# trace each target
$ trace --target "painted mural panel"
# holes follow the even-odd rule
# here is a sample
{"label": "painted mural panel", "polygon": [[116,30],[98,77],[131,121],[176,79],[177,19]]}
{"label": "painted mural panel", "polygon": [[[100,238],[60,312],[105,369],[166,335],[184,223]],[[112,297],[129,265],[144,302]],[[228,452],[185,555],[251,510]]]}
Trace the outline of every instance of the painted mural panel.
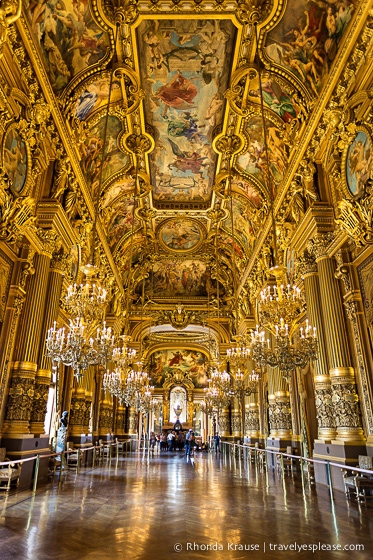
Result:
{"label": "painted mural panel", "polygon": [[[299,107],[290,95],[279,83],[273,76],[266,75],[262,77],[262,93],[264,105],[271,109],[275,113],[285,122],[287,123],[296,118],[300,111]],[[250,83],[251,88],[248,96],[260,103],[259,77],[258,77]]]}
{"label": "painted mural panel", "polygon": [[9,178],[13,192],[17,195],[21,194],[25,186],[27,176],[28,158],[27,146],[20,136],[18,131],[13,125],[7,132],[3,146],[3,166]]}
{"label": "painted mural panel", "polygon": [[244,193],[256,209],[262,207],[262,200],[258,191],[252,184],[242,178],[235,178],[232,182],[232,187],[238,189]]}
{"label": "painted mural panel", "polygon": [[333,61],[337,53],[340,42],[352,17],[355,1],[343,0],[339,1],[333,0],[292,0],[288,2],[284,16],[276,27],[269,33],[265,50],[268,56],[275,62],[285,67],[297,76],[310,91],[313,95],[317,95],[323,84]]}
{"label": "painted mural panel", "polygon": [[[248,139],[248,143],[246,151],[237,158],[237,163],[247,174],[252,175],[254,179],[265,185],[265,177],[267,164],[266,159],[266,152],[264,144],[263,125],[261,117],[256,116],[249,119],[245,127],[245,132]],[[278,130],[271,121],[266,119],[267,141],[269,166],[273,181],[274,192],[272,193],[274,197],[276,193],[276,186],[280,183],[283,178],[287,163],[288,157],[288,148]]]}
{"label": "painted mural panel", "polygon": [[49,2],[45,0],[35,1],[27,1],[27,12],[32,31],[40,48],[52,87],[56,93],[60,93],[74,76],[100,60],[105,54],[109,44],[108,35],[95,22],[92,15],[91,4],[85,0],[60,0]]}
{"label": "painted mural panel", "polygon": [[181,261],[163,260],[154,264],[152,272],[146,282],[146,290],[152,292],[154,297],[168,297],[177,298],[181,296],[207,296],[206,287],[207,268],[205,263],[197,260],[187,260]]}
{"label": "painted mural panel", "polygon": [[196,220],[188,219],[171,219],[160,225],[159,237],[162,244],[168,249],[172,251],[182,252],[191,251],[197,248],[203,239],[203,235],[200,226]]}
{"label": "painted mural panel", "polygon": [[349,147],[347,152],[345,169],[347,186],[352,195],[357,196],[362,194],[366,183],[370,177],[371,172],[373,151],[372,141],[365,131],[361,130],[356,135]]}
{"label": "painted mural panel", "polygon": [[163,350],[153,353],[150,358],[150,364],[149,373],[151,377],[151,384],[157,387],[162,387],[167,375],[173,375],[177,370],[181,370],[194,383],[195,387],[200,388],[207,386],[207,377],[206,372],[207,358],[203,353],[193,350],[188,350],[182,349],[180,350],[175,349],[171,350]]}
{"label": "painted mural panel", "polygon": [[102,184],[112,175],[116,173],[126,166],[128,162],[128,156],[119,149],[118,142],[118,136],[122,131],[122,123],[117,117],[110,115],[108,119],[106,142],[104,147],[104,140],[106,117],[102,117],[95,126],[90,129],[89,134],[84,143],[80,144],[81,156],[80,165],[93,194],[97,195],[96,191],[100,181],[100,170],[102,163],[102,158],[105,152],[105,158],[103,163]]}
{"label": "painted mural panel", "polygon": [[140,63],[143,79],[142,86],[146,92],[145,103],[146,120],[154,127],[156,138],[156,147],[151,156],[152,181],[155,186],[154,198],[178,201],[201,200],[208,200],[211,194],[216,157],[211,148],[212,130],[223,121],[224,93],[228,87],[230,62],[232,53],[235,28],[230,20],[207,20],[189,19],[179,20],[143,21],[138,28],[138,40],[140,52]]}
{"label": "painted mural panel", "polygon": [[106,189],[104,193],[101,194],[100,201],[100,208],[103,209],[108,208],[114,201],[120,197],[133,191],[135,186],[134,179],[130,177],[123,177],[123,178],[110,184]]}
{"label": "painted mural panel", "polygon": [[78,98],[74,110],[75,116],[81,121],[83,121],[99,109],[107,104],[110,91],[110,104],[121,100],[122,96],[121,87],[119,81],[114,79],[111,86],[111,93],[110,90],[110,77],[106,76],[98,79],[87,86]]}
{"label": "painted mural panel", "polygon": [[[249,203],[240,197],[233,198],[233,218],[234,234],[240,241],[244,247],[247,253],[253,248],[257,231],[255,228],[253,219],[252,210],[250,207]],[[230,217],[224,221],[224,228],[230,232],[232,228],[232,222]]]}
{"label": "painted mural panel", "polygon": [[132,228],[136,228],[138,223],[137,219],[133,224],[134,214],[134,207],[133,209],[134,201],[132,197],[128,199],[120,200],[110,206],[106,211],[104,221],[105,219],[108,242],[111,248],[114,248],[120,239],[132,230]]}

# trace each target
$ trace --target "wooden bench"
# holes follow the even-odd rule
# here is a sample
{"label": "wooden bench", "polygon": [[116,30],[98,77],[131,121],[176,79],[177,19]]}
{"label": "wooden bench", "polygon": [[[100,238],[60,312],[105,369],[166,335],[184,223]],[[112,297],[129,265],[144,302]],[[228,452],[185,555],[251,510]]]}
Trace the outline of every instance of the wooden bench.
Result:
{"label": "wooden bench", "polygon": [[358,468],[366,470],[372,471],[371,475],[359,472],[353,475],[346,469],[342,469],[346,496],[349,497],[351,493],[355,495],[358,502],[362,499],[365,501],[367,497],[373,497],[372,490],[373,492],[373,458],[369,456],[358,455]]}
{"label": "wooden bench", "polygon": [[[15,483],[18,488],[21,471],[21,464],[14,465],[10,463],[9,465],[0,466],[0,490],[9,491],[12,483]],[[6,456],[6,448],[0,448],[0,463],[10,461]]]}

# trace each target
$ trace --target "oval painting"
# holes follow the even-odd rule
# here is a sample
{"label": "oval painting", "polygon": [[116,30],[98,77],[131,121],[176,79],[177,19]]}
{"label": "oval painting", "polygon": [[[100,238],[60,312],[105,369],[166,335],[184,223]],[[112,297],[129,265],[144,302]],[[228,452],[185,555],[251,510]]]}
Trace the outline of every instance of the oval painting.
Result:
{"label": "oval painting", "polygon": [[202,241],[203,237],[200,225],[195,221],[191,219],[171,219],[162,224],[159,231],[159,238],[162,244],[168,249],[174,251],[181,251],[179,252],[191,251],[197,247]]}
{"label": "oval painting", "polygon": [[369,178],[372,160],[372,143],[370,138],[365,131],[360,130],[356,135],[353,141],[348,148],[346,159],[346,180],[349,190],[353,196],[359,196],[364,190],[365,184]]}
{"label": "oval painting", "polygon": [[16,195],[20,195],[24,188],[26,181],[27,175],[28,155],[26,143],[21,138],[16,128],[12,127],[8,132],[5,139],[3,150],[3,165],[11,183],[11,188]]}

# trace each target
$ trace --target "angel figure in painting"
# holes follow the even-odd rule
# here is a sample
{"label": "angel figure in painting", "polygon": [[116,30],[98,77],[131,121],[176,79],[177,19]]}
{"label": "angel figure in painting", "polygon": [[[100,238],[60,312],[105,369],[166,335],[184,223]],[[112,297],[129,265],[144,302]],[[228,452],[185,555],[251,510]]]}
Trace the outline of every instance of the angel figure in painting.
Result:
{"label": "angel figure in painting", "polygon": [[353,146],[349,153],[348,162],[349,169],[352,176],[355,176],[356,180],[356,189],[355,196],[358,196],[362,194],[364,190],[364,185],[369,178],[372,159],[372,156],[369,142],[364,143],[359,139]]}
{"label": "angel figure in painting", "polygon": [[166,119],[168,107],[172,107],[178,109],[187,109],[192,106],[194,99],[198,92],[196,86],[188,79],[183,76],[179,70],[167,84],[158,88],[154,95],[155,98],[159,98],[164,104],[164,109],[162,115]]}
{"label": "angel figure in painting", "polygon": [[197,174],[201,172],[201,167],[205,167],[207,164],[203,162],[208,158],[206,157],[201,157],[200,154],[194,151],[193,152],[181,150],[177,144],[168,138],[170,144],[173,152],[176,157],[176,160],[168,165],[169,169],[173,168],[173,167],[183,172],[190,170],[193,174]]}

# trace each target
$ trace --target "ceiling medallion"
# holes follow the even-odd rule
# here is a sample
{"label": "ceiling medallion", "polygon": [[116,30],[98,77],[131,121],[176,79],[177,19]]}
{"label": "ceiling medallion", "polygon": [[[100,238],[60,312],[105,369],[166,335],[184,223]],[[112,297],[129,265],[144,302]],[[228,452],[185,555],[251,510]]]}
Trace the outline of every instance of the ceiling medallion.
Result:
{"label": "ceiling medallion", "polygon": [[158,229],[158,238],[162,247],[168,251],[179,253],[186,253],[196,251],[200,247],[205,237],[204,227],[196,220],[191,218],[179,218],[169,218],[161,223]]}

